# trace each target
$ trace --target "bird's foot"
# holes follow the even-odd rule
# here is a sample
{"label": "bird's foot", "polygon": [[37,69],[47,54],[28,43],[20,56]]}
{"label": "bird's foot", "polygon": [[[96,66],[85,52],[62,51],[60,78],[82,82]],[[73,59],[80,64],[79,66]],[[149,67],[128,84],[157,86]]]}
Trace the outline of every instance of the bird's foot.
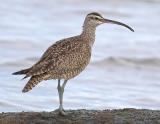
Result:
{"label": "bird's foot", "polygon": [[63,110],[59,110],[59,115],[66,116],[68,114]]}
{"label": "bird's foot", "polygon": [[57,109],[54,111],[58,112],[59,115],[66,116],[67,114],[63,108],[61,109]]}

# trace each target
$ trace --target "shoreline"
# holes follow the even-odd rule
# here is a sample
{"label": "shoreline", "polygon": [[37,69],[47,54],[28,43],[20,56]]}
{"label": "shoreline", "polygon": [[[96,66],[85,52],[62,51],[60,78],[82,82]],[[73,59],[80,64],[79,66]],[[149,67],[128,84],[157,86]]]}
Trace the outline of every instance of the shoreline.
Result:
{"label": "shoreline", "polygon": [[160,110],[154,110],[140,109],[126,108],[124,109],[102,110],[87,110],[83,109],[75,110],[66,110],[67,115],[65,116],[60,116],[57,111],[47,112],[4,112],[0,113],[0,124],[73,124],[71,123],[76,124],[160,124]]}

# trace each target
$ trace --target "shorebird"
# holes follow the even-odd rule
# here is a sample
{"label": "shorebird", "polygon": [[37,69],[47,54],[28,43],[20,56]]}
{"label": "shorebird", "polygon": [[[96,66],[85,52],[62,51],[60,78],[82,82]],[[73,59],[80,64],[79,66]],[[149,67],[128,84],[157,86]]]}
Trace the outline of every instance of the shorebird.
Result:
{"label": "shorebird", "polygon": [[[66,114],[63,108],[63,95],[65,86],[68,80],[71,79],[76,76],[86,68],[90,61],[92,49],[95,39],[95,35],[96,27],[101,24],[107,23],[116,24],[123,26],[129,29],[134,32],[134,30],[126,24],[116,21],[103,18],[99,13],[93,12],[87,15],[84,22],[83,26],[83,30],[81,34],[76,36],[60,40],[50,46],[42,56],[39,61],[32,66],[32,67],[13,73],[14,75],[21,74],[25,74],[25,77],[22,79],[30,77],[29,81],[27,83],[22,91],[24,93],[29,91],[39,83],[44,80],[54,79],[58,79],[58,86],[57,86],[59,97],[59,114],[63,115],[67,115]],[[64,80],[63,84],[61,84],[61,80]]]}

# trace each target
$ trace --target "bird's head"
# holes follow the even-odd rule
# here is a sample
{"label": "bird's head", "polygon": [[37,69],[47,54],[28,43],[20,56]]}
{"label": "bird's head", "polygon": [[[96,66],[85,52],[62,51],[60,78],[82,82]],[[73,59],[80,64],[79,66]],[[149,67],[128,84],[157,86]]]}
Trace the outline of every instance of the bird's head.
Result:
{"label": "bird's head", "polygon": [[84,24],[84,27],[86,25],[92,27],[96,27],[101,24],[107,23],[116,24],[123,26],[129,29],[134,32],[134,30],[132,28],[125,24],[120,22],[108,19],[103,18],[99,13],[93,12],[91,13],[90,13],[86,16]]}

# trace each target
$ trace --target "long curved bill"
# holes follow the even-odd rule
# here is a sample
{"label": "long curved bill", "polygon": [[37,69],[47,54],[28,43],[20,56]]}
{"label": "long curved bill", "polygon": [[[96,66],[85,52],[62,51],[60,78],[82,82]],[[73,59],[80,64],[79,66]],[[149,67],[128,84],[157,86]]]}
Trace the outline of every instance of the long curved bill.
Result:
{"label": "long curved bill", "polygon": [[117,24],[125,27],[129,29],[133,32],[135,31],[129,26],[123,23],[117,21],[106,19],[102,19],[102,22],[105,23]]}

